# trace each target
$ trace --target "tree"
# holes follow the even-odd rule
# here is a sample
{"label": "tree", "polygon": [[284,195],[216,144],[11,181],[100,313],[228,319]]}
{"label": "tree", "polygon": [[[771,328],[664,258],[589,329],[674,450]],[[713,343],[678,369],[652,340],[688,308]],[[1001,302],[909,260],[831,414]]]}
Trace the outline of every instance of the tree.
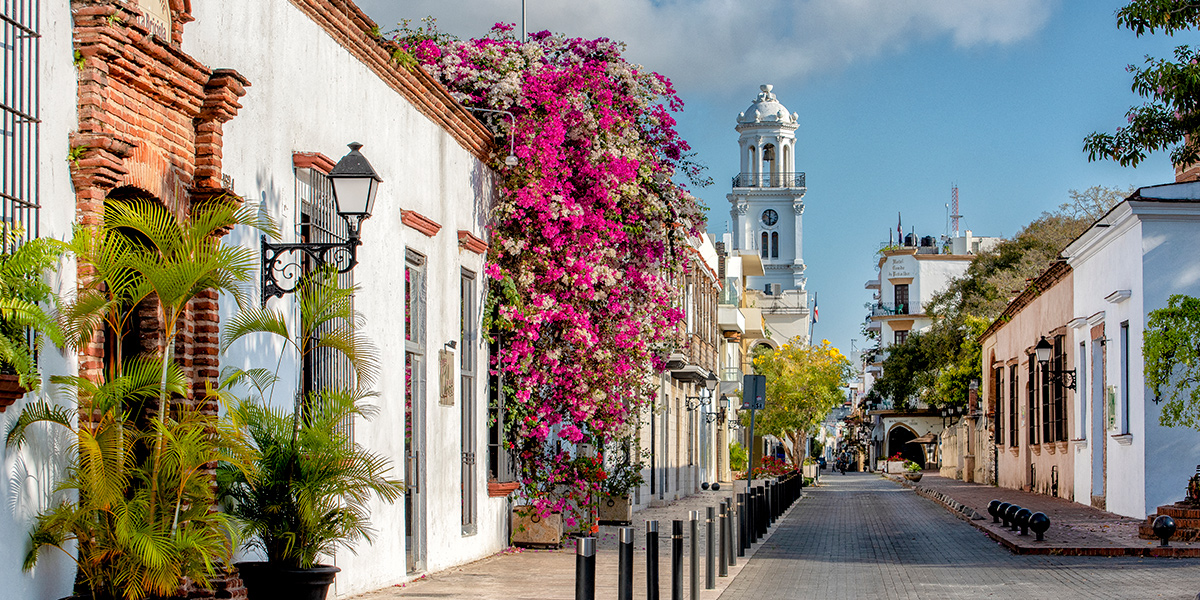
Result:
{"label": "tree", "polygon": [[[1131,90],[1147,100],[1142,106],[1131,107],[1126,114],[1127,126],[1118,127],[1115,134],[1093,132],[1084,139],[1084,149],[1091,161],[1102,159],[1114,160],[1123,166],[1137,166],[1151,152],[1170,149],[1172,162],[1176,165],[1190,165],[1200,160],[1200,110],[1200,53],[1185,45],[1176,47],[1173,59],[1146,57],[1144,67],[1128,65],[1126,70],[1134,75]],[[1184,0],[1134,0],[1117,12],[1117,24],[1134,32],[1136,36],[1161,32],[1168,35],[1195,28],[1200,22],[1200,3]]]}
{"label": "tree", "polygon": [[763,350],[754,357],[754,366],[757,372],[767,376],[767,407],[760,413],[756,424],[761,432],[787,440],[790,444],[784,446],[788,461],[798,465],[804,457],[804,451],[809,433],[832,409],[844,400],[842,388],[850,373],[850,361],[825,339],[819,347],[792,342],[775,351]]}
{"label": "tree", "polygon": [[1160,424],[1167,427],[1180,426],[1200,429],[1200,349],[1195,341],[1200,338],[1200,299],[1182,295],[1174,295],[1169,298],[1167,307],[1151,311],[1148,316],[1143,348],[1146,384],[1153,392],[1155,401],[1166,400],[1160,418]]}

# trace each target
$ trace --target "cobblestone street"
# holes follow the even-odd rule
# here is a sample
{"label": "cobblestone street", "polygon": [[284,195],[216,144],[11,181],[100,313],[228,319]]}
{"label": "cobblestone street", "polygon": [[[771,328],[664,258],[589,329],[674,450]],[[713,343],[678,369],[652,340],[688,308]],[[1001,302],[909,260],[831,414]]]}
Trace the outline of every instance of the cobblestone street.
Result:
{"label": "cobblestone street", "polygon": [[1016,556],[930,500],[872,473],[823,476],[823,487],[807,489],[807,496],[777,526],[777,530],[720,597],[727,600],[744,598],[849,600],[870,598],[934,600],[1004,598],[1060,600],[1109,598],[1116,599],[1168,598],[1193,600],[1200,591],[1200,559]]}

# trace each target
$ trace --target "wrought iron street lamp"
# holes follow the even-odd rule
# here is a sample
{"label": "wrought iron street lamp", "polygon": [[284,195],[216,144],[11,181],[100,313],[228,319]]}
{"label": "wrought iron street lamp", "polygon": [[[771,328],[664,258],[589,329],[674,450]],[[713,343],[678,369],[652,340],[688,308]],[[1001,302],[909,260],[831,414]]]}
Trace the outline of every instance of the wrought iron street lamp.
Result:
{"label": "wrought iron street lamp", "polygon": [[[701,406],[707,406],[710,402],[712,395],[719,383],[719,380],[711,371],[703,381],[705,388],[708,392],[707,396],[686,396],[685,401],[686,407],[688,411],[695,410]],[[695,404],[691,400],[696,400]]]}
{"label": "wrought iron street lamp", "polygon": [[1040,364],[1047,379],[1051,383],[1061,382],[1067,389],[1076,390],[1076,370],[1069,370],[1053,369],[1049,368],[1049,363],[1053,350],[1053,345],[1042,335],[1040,340],[1034,348],[1037,360]]}
{"label": "wrought iron street lamp", "polygon": [[723,395],[718,399],[718,410],[713,412],[704,412],[705,422],[707,423],[711,423],[715,420],[722,422],[724,422],[729,404],[729,400],[727,396]]}
{"label": "wrought iron street lamp", "polygon": [[[327,176],[331,183],[337,213],[346,220],[348,235],[343,242],[326,242],[270,243],[264,235],[261,240],[262,254],[262,301],[264,305],[270,297],[279,297],[295,291],[304,272],[299,260],[307,259],[315,269],[330,265],[340,274],[349,272],[357,265],[357,248],[360,244],[361,222],[371,216],[379,184],[382,180],[359,150],[363,145],[357,142],[349,144],[351,151],[340,160]],[[296,254],[296,262],[285,261],[285,255]]]}

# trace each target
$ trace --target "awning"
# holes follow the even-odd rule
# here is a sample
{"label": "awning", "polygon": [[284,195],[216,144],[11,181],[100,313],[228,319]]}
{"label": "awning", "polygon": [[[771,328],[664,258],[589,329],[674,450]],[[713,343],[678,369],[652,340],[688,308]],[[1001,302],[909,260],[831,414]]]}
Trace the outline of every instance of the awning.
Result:
{"label": "awning", "polygon": [[933,433],[929,433],[925,435],[911,440],[906,443],[927,444],[936,444],[937,441]]}

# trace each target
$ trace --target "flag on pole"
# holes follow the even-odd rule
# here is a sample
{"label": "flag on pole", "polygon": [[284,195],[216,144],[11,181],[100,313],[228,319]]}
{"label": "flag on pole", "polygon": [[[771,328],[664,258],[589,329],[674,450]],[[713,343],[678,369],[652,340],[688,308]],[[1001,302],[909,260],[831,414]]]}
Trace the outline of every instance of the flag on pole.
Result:
{"label": "flag on pole", "polygon": [[898,216],[897,233],[898,239],[897,244],[903,244],[903,237],[901,217],[900,212],[898,212]]}
{"label": "flag on pole", "polygon": [[812,322],[817,324],[818,320],[818,308],[816,296],[814,294],[814,303],[812,313]]}

